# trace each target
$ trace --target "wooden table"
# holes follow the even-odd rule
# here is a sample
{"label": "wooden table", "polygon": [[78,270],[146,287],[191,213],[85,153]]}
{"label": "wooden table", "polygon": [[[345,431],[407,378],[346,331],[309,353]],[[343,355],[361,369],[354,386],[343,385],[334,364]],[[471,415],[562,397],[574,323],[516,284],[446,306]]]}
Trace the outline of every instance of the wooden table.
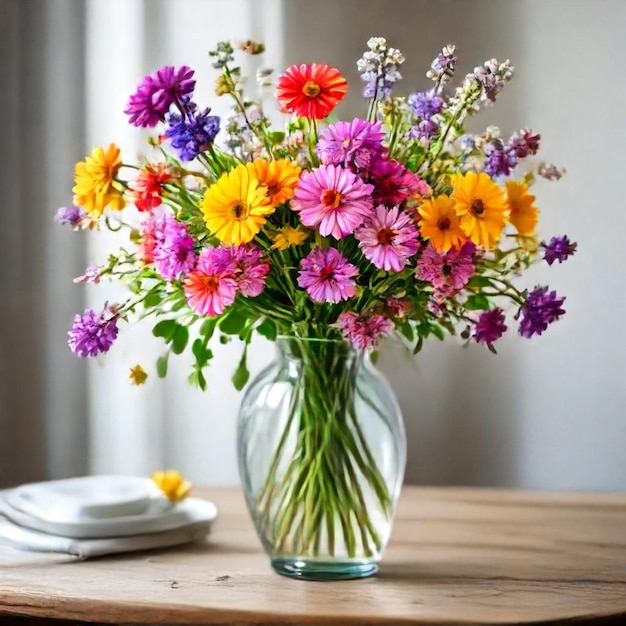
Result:
{"label": "wooden table", "polygon": [[356,625],[561,623],[626,624],[626,495],[515,492],[509,490],[405,487],[392,536],[379,575],[363,580],[325,583],[290,580],[273,573],[256,537],[239,490],[199,490],[195,493],[216,502],[221,514],[205,544],[79,562],[63,556],[30,554],[0,546],[0,624],[58,623],[49,620],[19,619],[15,615],[120,624],[195,624],[280,625],[313,624]]}

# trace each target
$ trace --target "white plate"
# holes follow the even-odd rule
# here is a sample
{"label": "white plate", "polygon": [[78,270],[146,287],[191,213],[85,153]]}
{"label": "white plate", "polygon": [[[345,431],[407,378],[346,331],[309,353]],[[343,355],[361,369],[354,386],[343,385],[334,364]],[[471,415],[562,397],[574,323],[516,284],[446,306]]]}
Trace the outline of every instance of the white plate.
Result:
{"label": "white plate", "polygon": [[33,517],[52,522],[73,523],[87,520],[144,514],[154,505],[153,500],[162,500],[165,504],[163,508],[169,508],[169,502],[158,490],[153,482],[149,479],[130,476],[98,475],[26,484],[12,490],[5,495],[10,506]]}
{"label": "white plate", "polygon": [[91,476],[82,478],[35,483],[0,492],[0,514],[20,526],[59,536],[75,538],[107,538],[159,532],[181,528],[193,523],[206,521],[211,522],[217,517],[217,509],[213,503],[200,499],[188,498],[174,505],[162,495],[150,480],[132,477]]}

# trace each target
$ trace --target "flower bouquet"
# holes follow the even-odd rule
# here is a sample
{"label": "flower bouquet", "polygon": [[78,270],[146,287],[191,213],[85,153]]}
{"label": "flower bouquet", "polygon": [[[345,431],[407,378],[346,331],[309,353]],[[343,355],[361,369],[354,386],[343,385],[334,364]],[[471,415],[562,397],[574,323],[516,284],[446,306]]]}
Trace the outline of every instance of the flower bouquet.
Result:
{"label": "flower bouquet", "polygon": [[[258,70],[258,98],[246,93],[235,53],[262,54],[262,44],[221,42],[210,54],[217,72],[216,95],[232,98],[232,114],[224,121],[194,101],[194,71],[188,67],[164,67],[141,81],[125,112],[134,126],[157,129],[149,141],[152,157],[140,163],[123,162],[117,145],[97,149],[75,168],[74,206],[59,210],[58,220],[75,228],[125,230],[128,242],[99,267],[90,267],[78,281],[94,282],[113,277],[129,285],[129,299],[78,315],[69,334],[69,347],[83,358],[108,351],[117,336],[119,322],[154,316],[153,334],[165,341],[165,351],[155,364],[158,376],[166,376],[169,356],[190,350],[195,360],[188,380],[204,390],[213,341],[240,338],[243,353],[232,379],[237,390],[248,384],[247,349],[255,333],[279,344],[279,357],[247,387],[239,417],[239,457],[243,487],[260,538],[278,572],[304,578],[346,578],[374,573],[387,540],[404,470],[405,444],[401,416],[391,388],[372,364],[380,339],[394,333],[415,354],[427,338],[455,334],[491,349],[515,319],[523,338],[541,334],[564,314],[563,299],[545,286],[522,288],[515,282],[534,261],[564,262],[577,248],[565,235],[540,242],[537,235],[538,210],[530,188],[537,176],[553,180],[563,175],[556,166],[524,160],[538,151],[541,136],[523,128],[506,140],[494,126],[479,134],[465,133],[465,121],[495,100],[514,73],[509,61],[488,60],[450,89],[457,59],[454,46],[445,46],[428,69],[429,89],[392,96],[405,57],[381,38],[372,38],[357,66],[365,83],[366,115],[345,122],[328,118],[349,87],[337,69],[317,63],[289,67],[273,85],[271,70]],[[268,103],[277,105],[286,123],[277,129],[269,122]],[[135,384],[143,383],[147,371],[136,365],[130,373]],[[275,99],[262,97],[271,86]]]}

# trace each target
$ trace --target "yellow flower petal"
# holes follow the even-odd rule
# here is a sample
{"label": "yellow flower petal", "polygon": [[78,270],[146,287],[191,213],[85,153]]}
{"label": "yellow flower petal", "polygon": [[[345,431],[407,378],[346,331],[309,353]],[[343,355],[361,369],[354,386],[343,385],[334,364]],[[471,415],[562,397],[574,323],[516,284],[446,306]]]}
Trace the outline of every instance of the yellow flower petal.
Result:
{"label": "yellow flower petal", "polygon": [[503,192],[500,186],[493,182],[487,174],[481,173],[469,172],[465,174],[458,174],[454,177],[452,198],[455,202],[454,209],[456,214],[459,218],[461,229],[469,239],[477,245],[486,248],[493,248],[499,240],[509,215],[509,210],[506,204]]}
{"label": "yellow flower petal", "polygon": [[75,204],[82,206],[89,215],[96,219],[101,216],[107,206],[118,211],[124,209],[125,203],[123,195],[115,178],[122,164],[120,148],[112,142],[105,151],[102,147],[95,148],[90,156],[86,157],[84,161],[77,163],[75,167],[75,185],[73,189]]}
{"label": "yellow flower petal", "polygon": [[424,200],[418,209],[419,219],[419,228],[421,236],[430,240],[431,245],[438,253],[445,253],[453,247],[459,248],[467,241],[467,237],[461,228],[459,219],[454,209],[455,201],[444,194],[436,198]]}
{"label": "yellow flower petal", "polygon": [[201,203],[201,208],[206,223],[212,234],[225,243],[237,245],[250,242],[260,230],[266,221],[266,216],[274,212],[275,208],[272,204],[267,194],[267,187],[251,174],[246,165],[240,164],[233,170],[224,174],[212,185],[208,188]]}
{"label": "yellow flower petal", "polygon": [[165,471],[158,471],[151,474],[152,480],[168,499],[173,502],[179,501],[185,498],[191,490],[192,484],[183,478],[177,470],[167,470]]}
{"label": "yellow flower petal", "polygon": [[510,211],[509,221],[517,229],[518,233],[532,235],[535,231],[538,220],[538,210],[534,204],[535,196],[529,193],[527,184],[520,182],[510,181],[506,183],[507,199],[507,204]]}

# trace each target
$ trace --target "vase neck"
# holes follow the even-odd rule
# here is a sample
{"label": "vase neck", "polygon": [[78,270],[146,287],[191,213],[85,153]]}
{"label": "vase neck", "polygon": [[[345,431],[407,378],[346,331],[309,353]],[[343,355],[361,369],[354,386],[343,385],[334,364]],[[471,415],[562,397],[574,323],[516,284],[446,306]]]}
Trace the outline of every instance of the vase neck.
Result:
{"label": "vase neck", "polygon": [[345,361],[346,365],[361,361],[363,352],[355,349],[351,343],[344,340],[335,340],[302,338],[293,336],[281,336],[276,339],[277,347],[281,356],[290,360],[305,361],[318,361],[321,359],[329,359]]}

